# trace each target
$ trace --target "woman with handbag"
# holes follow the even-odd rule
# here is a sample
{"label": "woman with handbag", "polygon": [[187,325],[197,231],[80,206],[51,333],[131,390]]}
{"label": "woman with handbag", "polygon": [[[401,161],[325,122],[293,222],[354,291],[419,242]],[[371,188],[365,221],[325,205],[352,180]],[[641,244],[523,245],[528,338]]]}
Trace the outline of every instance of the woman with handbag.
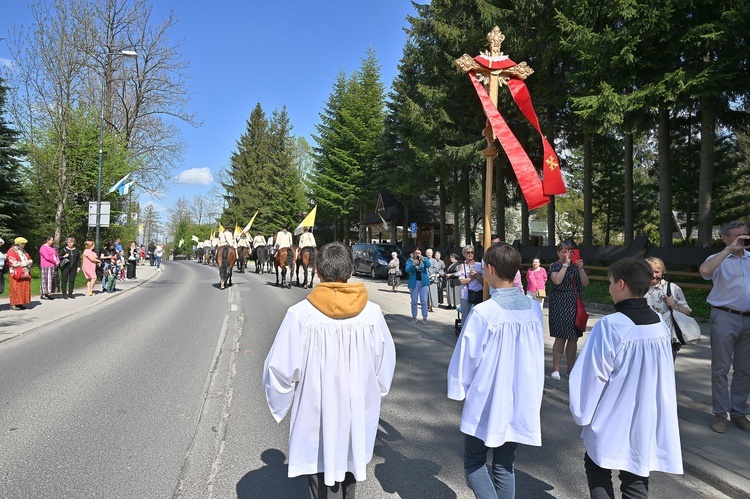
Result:
{"label": "woman with handbag", "polygon": [[653,271],[653,279],[650,287],[645,297],[650,308],[662,316],[672,335],[672,346],[673,360],[676,360],[676,354],[680,349],[682,344],[677,333],[676,321],[673,316],[675,312],[689,316],[693,312],[687,303],[684,293],[679,286],[663,278],[667,271],[664,263],[661,259],[654,257],[650,257],[645,260],[651,267]]}
{"label": "woman with handbag", "polygon": [[81,263],[80,252],[76,245],[76,240],[73,236],[66,239],[66,245],[60,249],[59,253],[61,277],[60,287],[63,299],[74,298],[73,292],[77,273],[81,270]]}
{"label": "woman with handbag", "polygon": [[540,266],[540,261],[538,257],[532,260],[532,266],[528,269],[526,274],[527,286],[527,296],[531,297],[537,300],[543,308],[544,300],[546,297],[546,282],[548,278],[546,270]]}
{"label": "woman with handbag", "polygon": [[462,251],[465,261],[459,265],[459,269],[457,273],[460,282],[461,314],[464,321],[473,306],[483,301],[483,274],[482,263],[474,261],[475,255],[475,250],[473,246],[469,245],[464,247]]}
{"label": "woman with handbag", "polygon": [[579,258],[573,263],[572,258],[573,243],[568,242],[562,242],[557,247],[558,260],[550,265],[549,272],[549,279],[552,283],[549,295],[548,316],[550,335],[555,338],[553,346],[553,367],[551,375],[552,380],[560,380],[560,364],[564,352],[566,359],[568,376],[572,370],[576,359],[578,338],[582,337],[586,326],[576,327],[578,304],[582,299],[582,288],[589,285],[589,278],[583,268],[583,260]]}
{"label": "woman with handbag", "polygon": [[24,237],[17,237],[12,248],[8,250],[7,255],[6,265],[9,265],[10,275],[9,277],[10,289],[9,297],[11,310],[22,310],[26,309],[25,305],[31,302],[31,277],[30,270],[33,262],[29,254],[24,250],[27,241]]}

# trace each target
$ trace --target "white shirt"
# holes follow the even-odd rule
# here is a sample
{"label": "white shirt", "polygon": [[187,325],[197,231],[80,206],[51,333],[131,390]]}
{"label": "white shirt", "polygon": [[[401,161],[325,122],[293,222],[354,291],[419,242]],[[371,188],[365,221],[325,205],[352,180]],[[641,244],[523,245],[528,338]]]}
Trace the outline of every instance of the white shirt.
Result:
{"label": "white shirt", "polygon": [[235,243],[234,238],[231,232],[227,231],[223,231],[219,236],[219,240],[218,244],[219,246],[228,245],[230,246],[235,247]]}
{"label": "white shirt", "polygon": [[249,239],[247,237],[240,237],[237,241],[237,243],[236,243],[238,247],[249,247],[250,243]]}
{"label": "white shirt", "polygon": [[651,309],[660,314],[665,323],[672,333],[672,342],[679,341],[675,331],[672,325],[672,315],[670,312],[670,308],[664,300],[663,297],[667,296],[667,284],[669,284],[671,297],[676,301],[677,306],[686,308],[692,311],[686,301],[685,294],[678,285],[661,279],[656,285],[650,287],[645,296],[647,303]]}
{"label": "white shirt", "polygon": [[593,328],[576,361],[569,380],[569,405],[575,422],[582,427],[582,436],[587,453],[594,462],[602,468],[625,470],[640,476],[649,476],[650,471],[683,474],[677,410],[675,379],[670,334],[664,323],[636,325],[624,314],[618,312],[602,318]]}
{"label": "white shirt", "polygon": [[278,248],[283,248],[287,247],[291,248],[293,245],[292,233],[287,231],[279,231],[276,235],[275,243]]}
{"label": "white shirt", "polygon": [[273,237],[271,236],[269,236],[266,242],[266,246],[271,247],[273,246]]}
{"label": "white shirt", "polygon": [[[728,255],[715,270],[710,279],[713,280],[713,286],[706,300],[711,306],[722,306],[743,312],[750,311],[750,251],[744,250],[743,255],[739,257],[733,254]],[[718,255],[714,254],[708,257],[706,261]]]}
{"label": "white shirt", "polygon": [[253,240],[253,246],[256,247],[261,246],[265,246],[266,244],[266,240],[263,236],[259,234],[258,236],[257,234]]}
{"label": "white shirt", "polygon": [[474,306],[467,318],[450,362],[448,372],[448,397],[455,400],[465,400],[461,420],[460,430],[464,433],[479,438],[489,447],[499,447],[508,441],[537,446],[541,445],[540,413],[544,383],[544,362],[545,358],[542,313],[539,303],[534,300],[529,310],[505,310],[491,299]]}
{"label": "white shirt", "polygon": [[371,460],[379,422],[381,398],[389,392],[395,366],[395,347],[380,307],[369,301],[358,316],[348,319],[331,319],[318,310],[306,299],[288,309],[264,365],[263,383],[268,405],[276,421],[280,422],[291,409],[288,467],[288,477],[324,472],[326,486],[343,481],[346,471],[352,472],[357,481],[365,480],[367,463]]}
{"label": "white shirt", "polygon": [[312,233],[308,232],[304,232],[300,235],[299,244],[299,248],[312,247],[316,247],[316,242],[314,237]]}

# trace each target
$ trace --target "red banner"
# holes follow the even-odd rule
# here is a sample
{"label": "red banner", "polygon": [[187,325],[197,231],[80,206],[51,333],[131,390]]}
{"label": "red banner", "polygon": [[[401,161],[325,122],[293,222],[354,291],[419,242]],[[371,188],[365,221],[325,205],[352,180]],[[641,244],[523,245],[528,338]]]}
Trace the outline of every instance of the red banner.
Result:
{"label": "red banner", "polygon": [[508,157],[519,183],[520,188],[530,210],[538,208],[550,202],[549,198],[544,194],[540,178],[527,154],[512,132],[487,93],[484,87],[477,79],[475,74],[472,70],[469,75],[482,104],[486,115],[493,131]]}
{"label": "red banner", "polygon": [[[508,84],[512,97],[521,111],[540,136],[543,144],[543,162],[542,166],[543,176],[543,190],[545,195],[554,195],[563,194],[567,192],[560,169],[559,160],[550,144],[542,132],[531,99],[527,86],[523,80],[516,78],[510,78]],[[479,64],[492,70],[506,69],[517,64],[506,56],[497,57],[478,56],[474,58]]]}
{"label": "red banner", "polygon": [[537,116],[533,107],[528,89],[524,81],[516,78],[511,78],[508,82],[508,86],[515,101],[519,108],[530,123],[540,135],[543,145],[543,189],[545,195],[551,195],[564,194],[567,192],[560,169],[558,158],[549,142],[541,131]]}

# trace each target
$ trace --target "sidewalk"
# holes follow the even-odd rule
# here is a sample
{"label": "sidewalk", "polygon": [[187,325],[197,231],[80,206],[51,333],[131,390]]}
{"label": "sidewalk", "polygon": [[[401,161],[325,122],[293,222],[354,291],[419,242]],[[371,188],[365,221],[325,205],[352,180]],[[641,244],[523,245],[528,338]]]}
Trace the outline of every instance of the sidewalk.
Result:
{"label": "sidewalk", "polygon": [[74,299],[63,299],[60,293],[52,294],[53,300],[41,300],[39,296],[32,296],[31,303],[26,305],[27,310],[19,311],[10,310],[10,306],[8,297],[0,299],[0,343],[16,337],[24,333],[77,313],[106,301],[116,298],[143,284],[158,274],[156,268],[147,264],[136,268],[137,280],[118,280],[116,284],[117,291],[113,293],[101,292],[101,282],[95,283],[93,296],[85,296],[85,287],[74,289]]}
{"label": "sidewalk", "polygon": [[[711,419],[710,352],[708,323],[701,323],[703,338],[698,344],[685,346],[678,354],[676,365],[676,376],[678,400],[678,413],[685,471],[731,497],[747,497],[750,489],[750,435],[729,424],[726,434],[715,433],[709,427]],[[137,266],[137,280],[118,281],[116,293],[102,293],[100,282],[95,287],[95,296],[85,297],[85,288],[76,290],[75,299],[43,301],[36,295],[25,311],[10,311],[7,297],[0,301],[0,343],[24,333],[123,295],[158,275],[154,266]],[[385,282],[353,277],[351,282],[364,281],[372,300],[380,304],[385,313],[431,339],[452,347],[455,343],[454,322],[457,316],[456,311],[440,308],[429,314],[427,325],[409,323],[409,295],[404,284],[393,294]],[[546,362],[545,395],[567,405],[568,401],[568,387],[566,377],[557,382],[550,379],[552,338],[545,334]],[[602,307],[598,304],[586,303],[590,314],[589,331],[601,316],[611,312],[611,307]]]}
{"label": "sidewalk", "polygon": [[[701,322],[702,340],[697,344],[684,346],[678,354],[675,367],[678,402],[678,413],[683,454],[683,465],[686,472],[731,497],[750,497],[750,435],[730,424],[725,434],[714,433],[709,426],[712,418],[709,326]],[[364,279],[372,299],[379,302],[386,313],[392,313],[409,326],[426,334],[432,339],[453,346],[456,341],[453,325],[457,315],[456,310],[438,309],[428,315],[427,325],[409,323],[409,295],[403,282],[398,293],[392,293],[386,283]],[[548,376],[551,372],[551,355],[553,339],[545,332],[546,367],[545,396],[567,405],[569,401],[567,378],[563,375],[561,381],[554,381]],[[589,331],[602,316],[612,312],[612,307],[587,302],[587,310],[590,315],[588,326]],[[579,350],[587,335],[579,343]],[[547,330],[547,322],[545,317],[545,331]],[[544,315],[548,312],[545,306]]]}

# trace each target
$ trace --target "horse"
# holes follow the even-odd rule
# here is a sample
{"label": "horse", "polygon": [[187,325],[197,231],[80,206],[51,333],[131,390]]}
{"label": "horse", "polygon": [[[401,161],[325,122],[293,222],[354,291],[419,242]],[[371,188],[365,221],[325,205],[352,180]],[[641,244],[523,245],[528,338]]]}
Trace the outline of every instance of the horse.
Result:
{"label": "horse", "polygon": [[204,249],[202,246],[198,248],[196,253],[197,257],[197,261],[202,264],[204,256]]}
{"label": "horse", "polygon": [[247,261],[249,253],[249,248],[246,246],[237,246],[237,264],[238,272],[244,273],[247,265]]}
{"label": "horse", "polygon": [[[295,263],[295,248],[285,247],[279,249],[274,256],[274,264],[276,276],[276,284],[284,287],[291,288],[291,278],[294,273]],[[290,266],[289,282],[286,282],[287,266]],[[281,267],[281,283],[279,283],[279,270]]]}
{"label": "horse", "polygon": [[299,275],[300,268],[303,269],[304,275],[303,288],[308,289],[308,268],[312,271],[310,278],[309,287],[313,287],[313,281],[315,276],[316,268],[317,249],[314,247],[304,247],[297,252],[296,267],[297,287],[300,284]]}
{"label": "horse", "polygon": [[227,245],[223,245],[218,248],[216,256],[216,262],[219,266],[220,284],[220,289],[224,290],[226,285],[232,286],[232,272],[236,258],[236,253],[234,247]]}
{"label": "horse", "polygon": [[267,272],[266,266],[267,254],[267,249],[265,245],[256,247],[253,251],[255,262],[255,273],[264,274],[262,273]]}
{"label": "horse", "polygon": [[274,269],[275,256],[278,250],[277,250],[272,246],[266,246],[266,252],[267,250],[266,259],[266,273],[273,273]]}

